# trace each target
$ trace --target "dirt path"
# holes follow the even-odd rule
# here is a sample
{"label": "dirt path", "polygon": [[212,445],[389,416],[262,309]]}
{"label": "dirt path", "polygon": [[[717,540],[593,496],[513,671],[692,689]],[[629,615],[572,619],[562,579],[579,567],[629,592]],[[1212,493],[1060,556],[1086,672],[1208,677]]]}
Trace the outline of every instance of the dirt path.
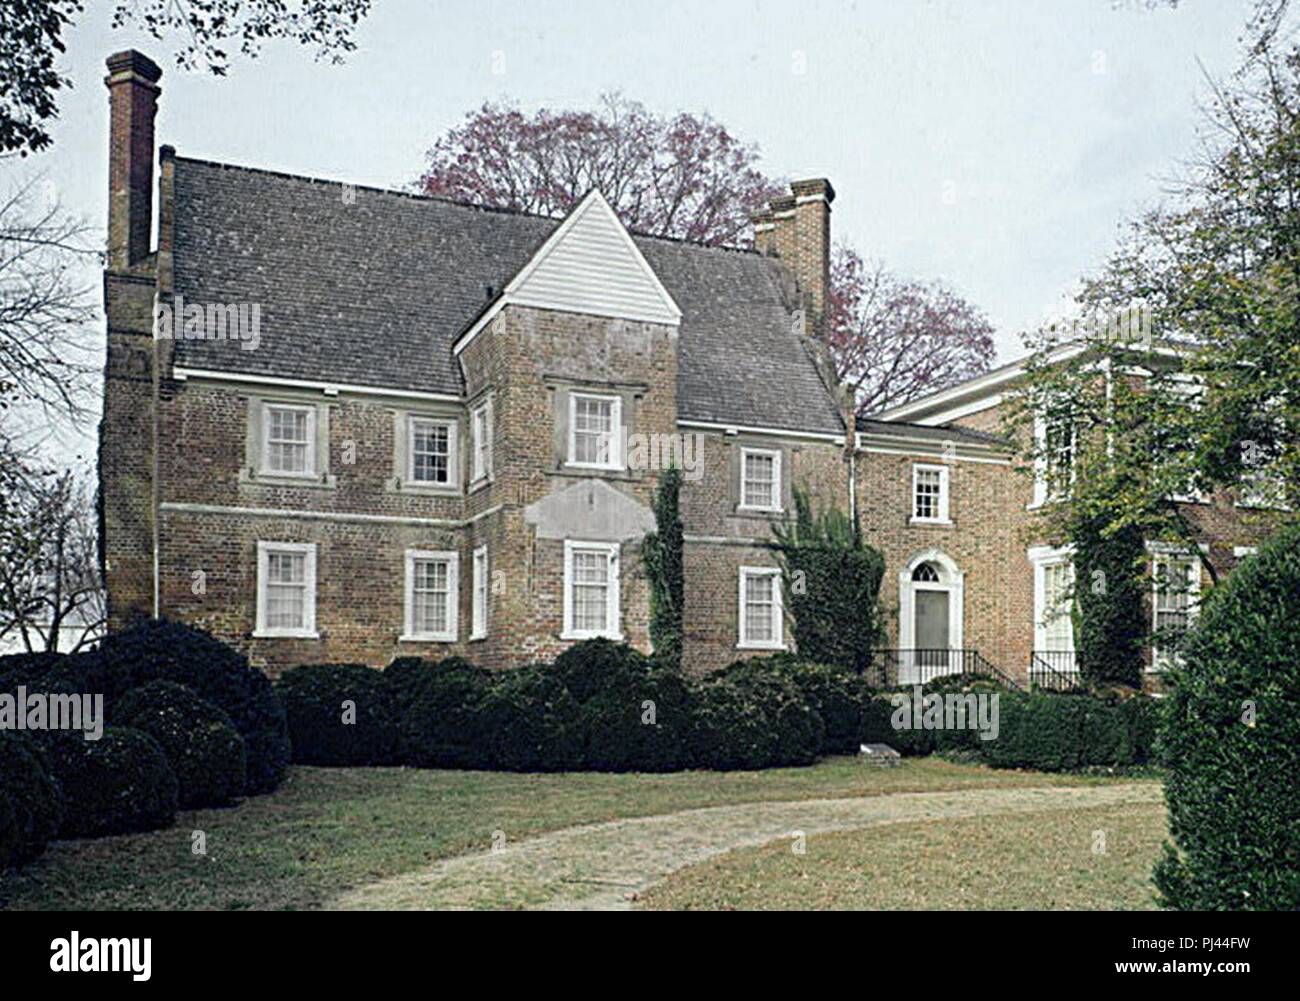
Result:
{"label": "dirt path", "polygon": [[1156,782],[1079,787],[992,789],[924,793],[903,793],[859,798],[734,805],[568,828],[488,852],[449,858],[426,870],[387,879],[345,893],[326,906],[341,909],[395,909],[502,908],[629,910],[637,895],[670,873],[728,851],[781,839],[907,821],[934,820],[1159,801],[1163,790]]}

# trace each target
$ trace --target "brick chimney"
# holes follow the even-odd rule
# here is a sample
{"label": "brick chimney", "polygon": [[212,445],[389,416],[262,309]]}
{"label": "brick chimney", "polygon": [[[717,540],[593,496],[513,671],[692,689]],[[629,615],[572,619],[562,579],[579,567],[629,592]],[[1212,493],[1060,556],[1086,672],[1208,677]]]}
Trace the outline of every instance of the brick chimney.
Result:
{"label": "brick chimney", "polygon": [[818,335],[823,330],[830,277],[830,226],[831,204],[835,197],[834,189],[826,178],[792,181],[790,194],[772,198],[767,209],[753,215],[756,248],[762,252],[779,257],[789,266],[798,284],[803,307],[808,317],[807,332]]}
{"label": "brick chimney", "polygon": [[154,138],[154,126],[161,70],[152,60],[134,49],[111,55],[106,61],[109,72],[105,79],[110,96],[108,270],[128,270],[149,254],[151,239]]}

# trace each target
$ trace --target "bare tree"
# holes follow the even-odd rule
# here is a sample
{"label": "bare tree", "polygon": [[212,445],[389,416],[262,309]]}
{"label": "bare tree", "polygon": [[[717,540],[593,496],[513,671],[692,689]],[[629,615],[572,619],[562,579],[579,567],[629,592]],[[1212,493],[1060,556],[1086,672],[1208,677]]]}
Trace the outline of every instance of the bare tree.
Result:
{"label": "bare tree", "polygon": [[878,264],[869,264],[848,247],[837,246],[832,264],[828,340],[840,382],[854,391],[858,415],[866,416],[955,384],[987,371],[994,357],[993,328],[982,312],[944,284],[901,279]]}
{"label": "bare tree", "polygon": [[26,651],[76,652],[97,637],[106,617],[106,599],[99,567],[94,498],[90,488],[69,470],[54,478],[31,475],[16,478],[16,491],[10,495],[0,516],[0,640],[17,635]]}
{"label": "bare tree", "polygon": [[82,268],[99,260],[93,242],[96,230],[67,212],[40,177],[13,182],[7,195],[0,202],[0,383],[8,384],[15,403],[34,403],[74,418],[84,416],[84,397],[90,383],[92,368],[86,326],[97,314],[92,289]]}

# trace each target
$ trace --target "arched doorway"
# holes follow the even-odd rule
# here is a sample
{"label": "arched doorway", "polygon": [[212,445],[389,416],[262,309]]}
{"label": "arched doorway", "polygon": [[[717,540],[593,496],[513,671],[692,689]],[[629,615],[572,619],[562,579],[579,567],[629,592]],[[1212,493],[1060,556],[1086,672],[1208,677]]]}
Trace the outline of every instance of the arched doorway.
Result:
{"label": "arched doorway", "polygon": [[937,676],[961,672],[964,623],[964,576],[952,559],[939,550],[927,550],[913,555],[899,575],[900,610],[899,625],[899,684],[913,684],[923,682]]}

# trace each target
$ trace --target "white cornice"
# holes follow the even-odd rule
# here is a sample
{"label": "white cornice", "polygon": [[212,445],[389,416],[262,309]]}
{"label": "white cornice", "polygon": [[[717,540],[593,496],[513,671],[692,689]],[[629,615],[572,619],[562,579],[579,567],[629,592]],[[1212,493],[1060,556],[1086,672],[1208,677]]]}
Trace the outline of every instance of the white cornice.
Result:
{"label": "white cornice", "polygon": [[464,398],[457,394],[447,394],[345,383],[305,380],[205,369],[200,369],[177,366],[173,370],[173,378],[182,382],[192,380],[236,383],[277,388],[292,388],[316,391],[328,396],[336,396],[342,394],[386,397],[413,400],[462,403]]}

